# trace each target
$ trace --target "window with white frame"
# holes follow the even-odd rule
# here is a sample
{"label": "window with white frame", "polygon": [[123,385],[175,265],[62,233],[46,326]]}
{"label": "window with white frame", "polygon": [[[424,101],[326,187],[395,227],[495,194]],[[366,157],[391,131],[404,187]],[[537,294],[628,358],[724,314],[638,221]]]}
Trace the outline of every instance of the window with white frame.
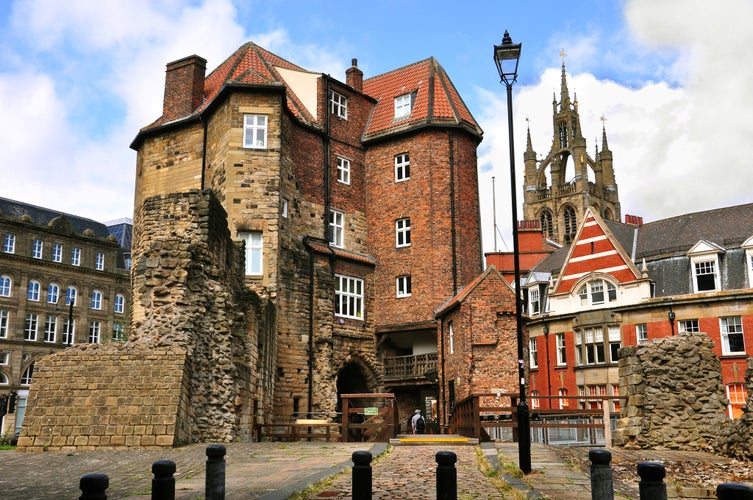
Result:
{"label": "window with white frame", "polygon": [[411,223],[410,218],[404,218],[396,220],[396,247],[406,247],[411,245]]}
{"label": "window with white frame", "polygon": [[560,388],[558,391],[558,396],[560,397],[559,402],[559,408],[562,409],[569,408],[570,404],[570,400],[567,398],[568,394],[568,390],[565,388]]}
{"label": "window with white frame", "polygon": [[123,324],[117,322],[113,324],[113,335],[112,337],[113,341],[125,341],[125,328]]}
{"label": "window with white frame", "polygon": [[125,305],[125,295],[119,293],[115,295],[114,304],[114,311],[116,314],[120,314],[124,313]]}
{"label": "window with white frame", "polygon": [[335,315],[339,317],[349,318],[363,320],[364,282],[362,279],[339,275],[335,275]]}
{"label": "window with white frame", "polygon": [[28,288],[27,299],[30,301],[39,301],[40,299],[41,291],[40,293],[41,286],[39,282],[40,281],[32,280],[28,284]]}
{"label": "window with white frame", "polygon": [[35,313],[28,313],[26,316],[24,332],[24,340],[29,341],[36,341],[38,332],[38,315]]}
{"label": "window with white frame", "polygon": [[737,418],[743,414],[743,408],[746,404],[747,392],[743,383],[734,383],[726,386],[726,394],[729,402],[728,409],[728,416],[732,419]]}
{"label": "window with white frame", "polygon": [[245,275],[260,276],[263,274],[263,231],[249,231],[247,232],[239,232],[238,235],[245,243],[246,268]]}
{"label": "window with white frame", "polygon": [[0,338],[5,339],[8,337],[9,323],[9,310],[0,310]]}
{"label": "window with white frame", "polygon": [[75,338],[75,331],[76,321],[66,316],[63,320],[62,342],[66,345],[73,345]]}
{"label": "window with white frame", "polygon": [[95,321],[90,321],[89,326],[88,343],[100,343],[101,335],[101,325],[100,321],[93,320]]}
{"label": "window with white frame", "polygon": [[395,110],[395,119],[397,120],[405,118],[410,116],[412,108],[413,97],[413,93],[409,93],[394,98],[394,102]]}
{"label": "window with white frame", "polygon": [[9,380],[7,376],[2,372],[0,372],[0,385],[7,385],[9,384]]}
{"label": "window with white frame", "polygon": [[338,156],[336,160],[337,172],[337,181],[344,184],[350,184],[350,168],[351,164],[350,160],[342,157]]}
{"label": "window with white frame", "polygon": [[329,225],[330,233],[330,244],[337,247],[344,247],[344,213],[334,209],[330,211]]}
{"label": "window with white frame", "polygon": [[105,261],[105,257],[104,253],[98,252],[97,251],[95,258],[95,266],[96,270],[104,270]]}
{"label": "window with white frame", "polygon": [[531,408],[534,409],[538,409],[540,406],[539,391],[537,390],[532,390],[531,393]]}
{"label": "window with white frame", "polygon": [[68,306],[72,304],[75,306],[77,305],[77,294],[78,296],[77,289],[73,286],[69,286],[66,291],[66,301],[65,305]]}
{"label": "window with white frame", "polygon": [[647,325],[644,323],[635,325],[636,331],[636,344],[639,345],[648,341]]}
{"label": "window with white frame", "polygon": [[537,338],[529,338],[529,358],[530,368],[537,368],[538,366]]}
{"label": "window with white frame", "polygon": [[719,289],[718,285],[717,264],[716,255],[713,258],[705,260],[693,261],[693,278],[694,292],[713,291]]}
{"label": "window with white frame", "polygon": [[102,310],[102,292],[99,290],[93,290],[91,294],[91,299],[90,303],[91,309],[96,310]]}
{"label": "window with white frame", "polygon": [[0,275],[0,297],[10,297],[12,289],[12,280],[10,276],[6,275]]}
{"label": "window with white frame", "polygon": [[616,301],[616,286],[607,280],[597,279],[590,281],[582,286],[578,292],[580,297],[581,305],[595,305],[604,304],[606,298],[606,301],[611,302]]}
{"label": "window with white frame", "polygon": [[57,316],[47,316],[45,321],[44,334],[44,342],[50,343],[54,343],[56,341],[57,327]]}
{"label": "window with white frame", "polygon": [[[620,410],[620,400],[621,399],[617,398],[613,400],[612,401],[612,406],[611,411],[615,412],[619,412]],[[620,394],[619,384],[611,384],[611,390],[612,396],[618,397]]]}
{"label": "window with white frame", "polygon": [[7,352],[0,352],[0,365],[7,365],[9,364],[10,354]]}
{"label": "window with white frame", "polygon": [[745,349],[742,324],[740,316],[733,316],[729,317],[720,317],[720,328],[722,344],[722,355],[732,355],[745,354]]}
{"label": "window with white frame", "polygon": [[540,297],[538,285],[529,288],[528,292],[529,312],[530,315],[535,315],[539,314],[540,310]]}
{"label": "window with white frame", "polygon": [[52,258],[53,262],[62,262],[63,256],[63,245],[60,243],[55,242],[54,244],[53,242],[52,254]]}
{"label": "window with white frame", "polygon": [[348,101],[347,97],[334,91],[330,91],[330,110],[333,115],[343,119],[347,119],[347,113]]}
{"label": "window with white frame", "polygon": [[256,114],[244,114],[243,139],[243,148],[260,149],[267,149],[267,128],[268,121],[266,115]]}
{"label": "window with white frame", "polygon": [[621,335],[619,326],[614,325],[608,327],[608,337],[610,357],[610,361],[613,363],[617,363],[619,359],[618,353],[621,346]]}
{"label": "window with white frame", "polygon": [[410,158],[408,153],[403,153],[395,156],[394,160],[395,166],[395,181],[398,182],[405,181],[410,179]]}
{"label": "window with white frame", "polygon": [[396,296],[399,298],[411,296],[411,275],[404,275],[396,277]]}
{"label": "window with white frame", "polygon": [[555,335],[556,343],[556,358],[558,366],[566,366],[566,352],[565,333],[558,333]]}
{"label": "window with white frame", "polygon": [[580,364],[591,365],[605,362],[605,354],[603,330],[600,327],[596,328],[586,328],[581,331],[576,331],[576,361]]}
{"label": "window with white frame", "polygon": [[454,334],[453,323],[454,322],[450,321],[449,320],[448,325],[449,335],[448,333],[449,340],[449,350],[450,354],[454,354]]}
{"label": "window with white frame", "polygon": [[59,293],[60,287],[55,283],[49,283],[47,291],[47,302],[51,304],[57,304],[59,297]]}
{"label": "window with white frame", "polygon": [[289,203],[288,199],[284,198],[282,198],[281,203],[281,215],[284,219],[288,217],[288,209]]}
{"label": "window with white frame", "polygon": [[699,323],[698,319],[688,319],[684,320],[678,320],[678,333],[688,333],[693,332],[695,333],[700,332]]}
{"label": "window with white frame", "polygon": [[[24,370],[21,376],[20,383],[23,386],[30,386],[32,381],[33,372],[34,368],[34,364],[32,363]],[[18,411],[18,406],[17,409]]]}
{"label": "window with white frame", "polygon": [[15,234],[10,233],[6,233],[4,237],[3,244],[3,252],[13,254],[15,251],[15,243],[16,239]]}
{"label": "window with white frame", "polygon": [[43,240],[34,237],[32,247],[32,258],[38,259],[42,259],[43,255]]}
{"label": "window with white frame", "polygon": [[81,260],[81,249],[77,247],[73,247],[72,249],[71,256],[71,264],[74,266],[80,266]]}

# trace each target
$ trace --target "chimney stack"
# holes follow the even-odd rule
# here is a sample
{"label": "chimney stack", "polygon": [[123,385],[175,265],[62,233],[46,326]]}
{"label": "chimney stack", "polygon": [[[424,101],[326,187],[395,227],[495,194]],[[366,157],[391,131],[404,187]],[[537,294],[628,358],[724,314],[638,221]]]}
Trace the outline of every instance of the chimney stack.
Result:
{"label": "chimney stack", "polygon": [[170,122],[191,115],[203,102],[206,65],[206,59],[193,55],[167,64],[163,105],[163,122]]}
{"label": "chimney stack", "polygon": [[357,66],[357,59],[353,57],[352,62],[352,66],[346,70],[346,84],[351,87],[360,92],[362,92],[363,88],[363,73]]}
{"label": "chimney stack", "polygon": [[626,214],[625,217],[625,223],[628,224],[634,225],[639,227],[643,225],[643,218],[639,216],[632,215]]}

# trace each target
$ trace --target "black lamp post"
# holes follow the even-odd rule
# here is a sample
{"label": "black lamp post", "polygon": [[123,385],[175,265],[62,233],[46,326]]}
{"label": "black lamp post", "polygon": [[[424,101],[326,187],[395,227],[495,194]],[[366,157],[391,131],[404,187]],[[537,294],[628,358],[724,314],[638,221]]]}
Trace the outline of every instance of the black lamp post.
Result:
{"label": "black lamp post", "polygon": [[519,389],[519,401],[517,405],[519,456],[519,468],[526,474],[531,472],[531,451],[530,422],[529,408],[526,399],[525,374],[523,336],[520,272],[515,170],[513,130],[512,97],[512,85],[516,82],[518,65],[522,44],[513,44],[509,34],[506,29],[501,45],[494,45],[494,58],[501,80],[505,84],[507,92],[507,101],[509,140],[513,239],[514,272],[516,303],[516,324],[518,359]]}
{"label": "black lamp post", "polygon": [[670,324],[671,330],[671,335],[674,336],[675,334],[675,318],[676,316],[670,307],[670,311],[668,313],[668,319]]}

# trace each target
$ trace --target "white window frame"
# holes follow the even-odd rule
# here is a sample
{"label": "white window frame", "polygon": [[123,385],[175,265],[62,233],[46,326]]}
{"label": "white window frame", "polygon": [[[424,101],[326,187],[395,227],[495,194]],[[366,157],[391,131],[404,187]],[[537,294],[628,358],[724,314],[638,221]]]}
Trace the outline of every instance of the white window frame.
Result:
{"label": "white window frame", "polygon": [[398,120],[406,118],[410,116],[412,109],[413,97],[414,93],[409,93],[398,96],[394,98],[394,102],[395,120]]}
{"label": "white window frame", "polygon": [[98,270],[104,270],[105,264],[105,254],[101,252],[97,252],[95,258],[95,269]]}
{"label": "white window frame", "polygon": [[747,399],[747,392],[745,388],[745,384],[738,382],[732,383],[725,386],[725,390],[726,396],[729,402],[728,409],[728,415],[730,419],[734,418],[733,406],[742,411],[742,407],[745,406]]}
{"label": "white window frame", "polygon": [[409,153],[402,153],[394,156],[395,174],[395,182],[401,182],[405,181],[410,180],[410,157]]}
{"label": "white window frame", "polygon": [[81,262],[81,248],[77,247],[72,247],[71,256],[71,265],[76,266],[80,266]]}
{"label": "white window frame", "polygon": [[[720,325],[720,332],[722,348],[722,355],[744,355],[746,352],[745,348],[744,333],[742,324],[742,320],[740,316],[719,317]],[[739,336],[742,344],[742,349],[733,351],[730,344],[730,336],[732,335]]]}
{"label": "white window frame", "polygon": [[364,312],[364,279],[335,274],[335,316],[339,317],[359,320],[363,320]]}
{"label": "white window frame", "polygon": [[396,278],[396,298],[402,298],[411,296],[412,292],[411,275],[403,275]]}
{"label": "white window frame", "polygon": [[448,325],[449,335],[448,333],[449,341],[449,350],[450,354],[454,354],[455,351],[454,346],[454,333],[453,322],[449,320]]}
{"label": "white window frame", "polygon": [[600,306],[617,300],[617,289],[615,285],[608,280],[600,278],[590,280],[582,285],[578,290],[581,305]]}
{"label": "white window frame", "polygon": [[28,284],[27,295],[27,300],[37,302],[40,300],[41,292],[41,285],[39,281],[35,280],[30,280]]}
{"label": "white window frame", "polygon": [[332,90],[330,92],[330,108],[331,114],[339,118],[343,119],[347,119],[348,113],[348,98],[342,94],[341,94]]}
{"label": "white window frame", "polygon": [[618,354],[619,349],[622,347],[621,340],[621,330],[619,325],[612,325],[607,327],[608,340],[607,338],[609,349],[608,347],[609,355],[609,361],[613,363],[617,363],[619,359]]}
{"label": "white window frame", "polygon": [[62,336],[63,344],[68,345],[73,345],[75,338],[76,320],[70,318],[66,316],[63,320],[63,327]]}
{"label": "white window frame", "polygon": [[558,401],[559,405],[559,408],[562,409],[569,408],[570,404],[570,400],[565,396],[568,396],[568,390],[565,388],[560,388],[558,391],[558,396],[560,397]]}
{"label": "white window frame", "polygon": [[281,205],[281,215],[283,218],[287,218],[288,216],[289,201],[285,198],[282,198]]}
{"label": "white window frame", "polygon": [[261,276],[263,273],[263,231],[246,231],[244,232],[239,232],[239,237],[245,241],[245,274],[251,276]]}
{"label": "white window frame", "polygon": [[648,341],[648,337],[647,324],[643,323],[635,324],[636,334],[636,345],[642,344]]}
{"label": "white window frame", "polygon": [[36,341],[38,333],[38,314],[34,313],[27,313],[25,320],[24,327],[24,341]]}
{"label": "white window frame", "polygon": [[115,322],[113,323],[112,340],[115,341],[125,341],[125,326],[121,323]]}
{"label": "white window frame", "polygon": [[69,306],[72,301],[74,307],[77,306],[78,291],[75,286],[70,286],[66,288],[66,293],[65,306]]}
{"label": "white window frame", "polygon": [[540,312],[540,293],[538,285],[534,285],[528,289],[528,295],[529,315],[538,315]]}
{"label": "white window frame", "polygon": [[11,254],[15,253],[15,245],[16,239],[15,234],[11,233],[6,233],[4,237],[3,244],[3,252]]}
{"label": "white window frame", "polygon": [[266,149],[268,141],[268,119],[267,115],[261,114],[244,114],[243,135],[243,147],[249,149]]}
{"label": "white window frame", "polygon": [[8,335],[9,327],[9,310],[0,310],[0,339],[7,339]]}
{"label": "white window frame", "polygon": [[47,303],[53,304],[57,304],[59,298],[60,292],[60,288],[58,284],[53,282],[48,285],[47,294]]}
{"label": "white window frame", "polygon": [[9,365],[10,361],[10,353],[8,352],[0,352],[0,364],[1,366],[5,366]]}
{"label": "white window frame", "polygon": [[47,316],[45,321],[44,334],[44,342],[49,343],[53,343],[56,341],[57,327],[57,316]]}
{"label": "white window frame", "polygon": [[114,313],[119,314],[123,314],[125,309],[125,296],[122,294],[118,293],[115,295],[114,304]]}
{"label": "white window frame", "polygon": [[696,317],[692,319],[678,320],[677,325],[678,323],[678,333],[683,333],[694,332],[696,333],[700,332],[699,321]]}
{"label": "white window frame", "polygon": [[337,175],[337,181],[346,185],[350,185],[351,163],[349,159],[339,156],[336,157]]}
{"label": "white window frame", "polygon": [[537,340],[536,336],[529,339],[529,364],[530,368],[538,368],[538,359]]}
{"label": "white window frame", "polygon": [[101,291],[96,289],[92,291],[90,305],[91,309],[96,310],[102,310],[103,295]]}
{"label": "white window frame", "polygon": [[62,262],[63,256],[63,246],[61,243],[55,242],[53,243],[52,256],[52,261],[54,262],[58,262],[58,263]]}
{"label": "white window frame", "polygon": [[37,259],[43,259],[43,252],[44,244],[43,240],[38,238],[34,238],[32,248],[32,258]]}
{"label": "white window frame", "polygon": [[[34,363],[32,363],[25,368],[21,376],[20,385],[25,386],[30,386],[32,381],[34,367]],[[19,412],[21,399],[19,398],[16,409],[18,414]]]}
{"label": "white window frame", "polygon": [[344,223],[345,215],[342,211],[331,209],[329,217],[330,240],[329,243],[334,246],[342,248],[344,245]]}
{"label": "white window frame", "polygon": [[8,275],[0,275],[0,297],[11,297],[12,293],[12,278]]}
{"label": "white window frame", "polygon": [[397,248],[406,247],[411,246],[411,222],[409,217],[405,218],[397,219],[395,223],[396,245]]}
{"label": "white window frame", "polygon": [[565,332],[561,333],[555,333],[556,347],[556,358],[557,366],[567,366],[566,353],[566,345]]}
{"label": "white window frame", "polygon": [[[718,258],[715,254],[714,256],[707,256],[691,259],[691,267],[693,280],[693,292],[698,293],[707,292],[720,290],[719,283],[719,265]],[[707,288],[701,289],[698,279],[702,276],[708,276],[711,275],[713,279],[713,288]]]}
{"label": "white window frame", "polygon": [[93,320],[89,322],[88,343],[94,343],[99,344],[101,341],[101,322],[97,320]]}

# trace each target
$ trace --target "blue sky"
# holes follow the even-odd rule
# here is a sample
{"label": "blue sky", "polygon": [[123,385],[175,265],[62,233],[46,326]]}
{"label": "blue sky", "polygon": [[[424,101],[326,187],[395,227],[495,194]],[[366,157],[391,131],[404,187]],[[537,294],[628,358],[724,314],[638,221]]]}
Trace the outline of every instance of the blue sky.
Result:
{"label": "blue sky", "polygon": [[479,150],[479,172],[485,252],[493,250],[491,177],[495,179],[499,250],[510,249],[509,170],[506,99],[492,60],[492,48],[508,29],[514,41],[523,43],[518,83],[514,87],[514,110],[517,189],[521,189],[526,126],[530,125],[534,148],[541,157],[548,153],[552,137],[552,97],[559,94],[561,51],[564,47],[569,89],[579,100],[582,129],[592,156],[605,123],[624,214],[641,215],[647,221],[685,213],[753,201],[753,162],[746,146],[753,134],[753,94],[746,83],[753,80],[753,30],[740,29],[753,19],[752,0],[592,0],[515,2],[493,1],[466,2],[385,0],[368,2],[305,0],[234,1],[230,0],[29,0],[0,2],[0,195],[102,221],[132,216],[135,154],[128,146],[139,130],[161,114],[165,63],[196,53],[207,59],[209,71],[249,39],[308,70],[327,73],[341,80],[354,57],[367,78],[434,55],[443,66],[486,134]]}

